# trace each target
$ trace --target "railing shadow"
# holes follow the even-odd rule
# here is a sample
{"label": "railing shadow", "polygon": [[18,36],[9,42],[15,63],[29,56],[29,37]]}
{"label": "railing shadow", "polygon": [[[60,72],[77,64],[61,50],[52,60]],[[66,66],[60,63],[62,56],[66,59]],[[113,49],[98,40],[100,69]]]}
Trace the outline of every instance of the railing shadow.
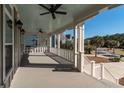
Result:
{"label": "railing shadow", "polygon": [[[43,55],[43,56],[46,56],[51,58],[57,62],[59,62],[55,64],[52,64],[52,63],[30,63],[29,58],[30,55],[29,55],[29,53],[25,53],[25,54],[24,53],[21,61],[21,67],[31,67],[31,68],[55,68],[52,70],[54,72],[54,71],[59,71],[59,72],[77,72],[77,70],[74,69],[73,66],[71,63],[65,63],[63,58],[63,60],[60,60],[59,58],[56,59],[56,57],[59,57],[55,55],[49,53],[45,53],[45,55]],[[42,57],[42,55],[38,55],[38,56],[41,56]],[[34,56],[37,56],[37,55],[34,55]],[[32,57],[33,55],[31,55]],[[62,59],[62,58],[61,59]]]}
{"label": "railing shadow", "polygon": [[60,64],[64,64],[73,65],[71,62],[66,59],[61,57],[57,55],[52,53],[47,52],[44,54],[54,60]]}

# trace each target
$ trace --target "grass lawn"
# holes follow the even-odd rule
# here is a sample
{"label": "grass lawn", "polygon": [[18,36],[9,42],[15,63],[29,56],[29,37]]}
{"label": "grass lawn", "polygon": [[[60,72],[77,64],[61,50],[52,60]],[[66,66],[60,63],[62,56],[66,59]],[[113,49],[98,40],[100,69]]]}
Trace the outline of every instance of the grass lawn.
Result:
{"label": "grass lawn", "polygon": [[[120,49],[115,49],[115,54],[124,55],[124,50]],[[113,50],[108,50],[111,52],[113,52]]]}

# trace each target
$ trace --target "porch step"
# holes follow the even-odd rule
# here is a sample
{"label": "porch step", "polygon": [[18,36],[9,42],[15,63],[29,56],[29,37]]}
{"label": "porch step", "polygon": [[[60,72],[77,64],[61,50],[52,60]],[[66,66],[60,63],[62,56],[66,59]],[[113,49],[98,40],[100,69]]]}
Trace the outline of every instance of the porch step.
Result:
{"label": "porch step", "polygon": [[58,68],[56,68],[52,71],[64,72],[78,72],[78,70],[71,67],[70,68],[68,67],[64,68],[66,67],[60,68],[56,67]]}

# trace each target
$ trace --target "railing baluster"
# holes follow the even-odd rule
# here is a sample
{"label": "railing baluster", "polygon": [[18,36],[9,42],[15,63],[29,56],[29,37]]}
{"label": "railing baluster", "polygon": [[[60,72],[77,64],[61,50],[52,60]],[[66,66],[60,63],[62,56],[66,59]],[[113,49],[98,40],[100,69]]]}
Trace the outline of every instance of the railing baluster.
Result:
{"label": "railing baluster", "polygon": [[95,76],[95,61],[91,61],[92,65],[91,66],[91,74],[94,78]]}

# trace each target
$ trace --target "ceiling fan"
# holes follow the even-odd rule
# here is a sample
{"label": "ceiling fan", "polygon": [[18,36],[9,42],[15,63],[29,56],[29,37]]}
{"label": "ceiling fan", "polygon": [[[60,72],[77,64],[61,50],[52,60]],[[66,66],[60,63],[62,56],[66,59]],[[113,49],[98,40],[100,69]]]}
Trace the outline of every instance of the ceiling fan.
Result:
{"label": "ceiling fan", "polygon": [[63,5],[61,4],[50,4],[50,8],[49,8],[42,4],[39,4],[39,5],[47,10],[48,11],[40,14],[41,15],[51,14],[53,19],[56,19],[56,15],[54,14],[58,14],[65,15],[68,13],[63,11],[58,11],[58,9]]}

